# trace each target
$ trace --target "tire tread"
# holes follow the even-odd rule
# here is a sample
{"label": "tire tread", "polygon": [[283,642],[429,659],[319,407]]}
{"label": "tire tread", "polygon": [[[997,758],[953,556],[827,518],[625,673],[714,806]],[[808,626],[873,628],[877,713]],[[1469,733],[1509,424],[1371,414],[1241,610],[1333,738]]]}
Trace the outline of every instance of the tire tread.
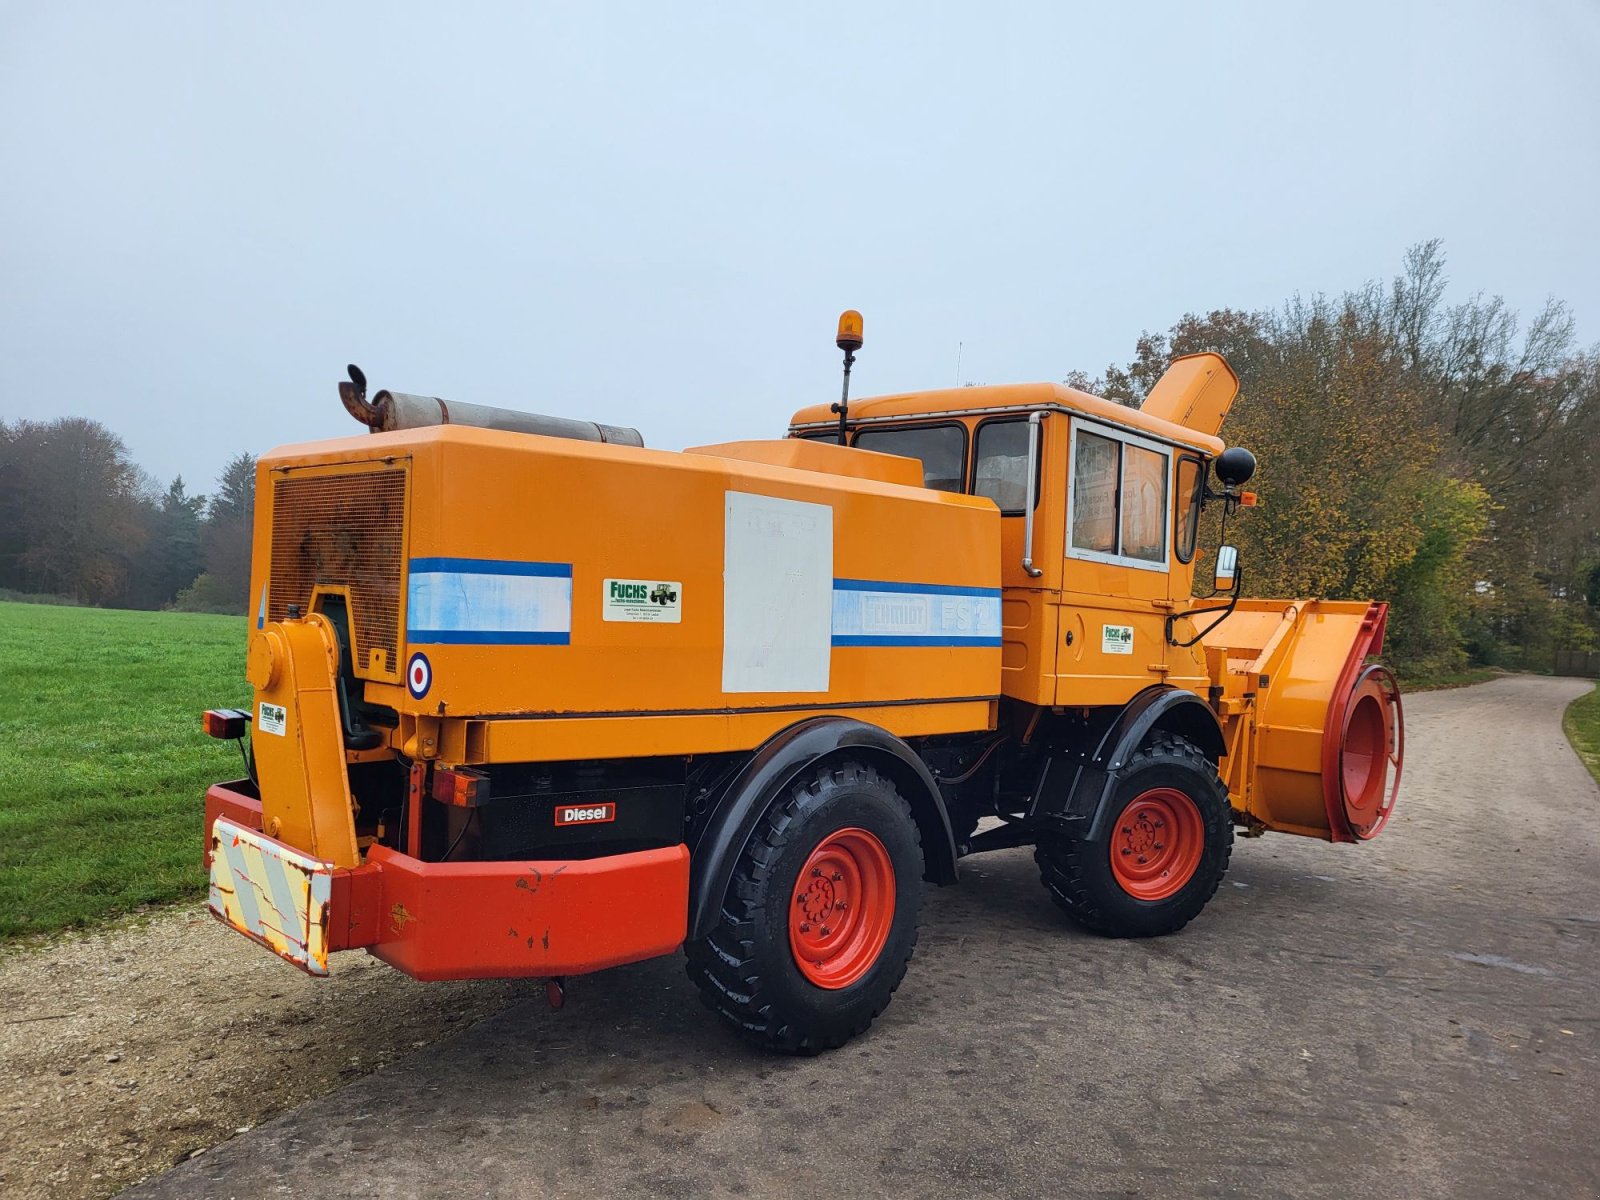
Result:
{"label": "tire tread", "polygon": [[901,981],[918,939],[915,924],[902,961],[888,965],[893,983],[869,1011],[848,1025],[822,1034],[796,1028],[775,1018],[773,1003],[756,963],[755,942],[759,935],[758,922],[774,864],[806,807],[819,801],[826,788],[871,787],[888,793],[920,849],[920,837],[909,806],[891,782],[866,765],[848,761],[822,768],[794,784],[780,800],[770,805],[741,856],[715,926],[707,939],[686,944],[688,975],[697,987],[703,1003],[755,1043],[771,1051],[808,1056],[839,1047],[866,1030],[883,1011]]}
{"label": "tire tread", "polygon": [[[1043,839],[1035,847],[1035,857],[1044,884],[1055,904],[1083,928],[1106,937],[1143,938],[1177,932],[1204,909],[1216,892],[1229,864],[1232,847],[1232,826],[1230,817],[1222,846],[1220,862],[1203,891],[1186,895],[1184,909],[1175,921],[1157,929],[1134,928],[1107,912],[1089,883],[1088,856],[1105,854],[1105,843],[1058,837]],[[1159,731],[1128,759],[1130,768],[1175,758],[1207,776],[1227,807],[1226,790],[1214,764],[1197,746],[1178,735]]]}

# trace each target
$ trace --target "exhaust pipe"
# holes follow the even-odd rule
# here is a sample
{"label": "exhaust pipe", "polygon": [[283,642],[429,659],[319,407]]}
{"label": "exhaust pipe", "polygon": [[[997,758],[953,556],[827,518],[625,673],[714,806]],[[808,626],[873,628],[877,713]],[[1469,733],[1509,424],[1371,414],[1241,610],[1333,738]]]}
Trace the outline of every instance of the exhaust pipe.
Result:
{"label": "exhaust pipe", "polygon": [[339,398],[350,415],[376,433],[452,424],[576,440],[643,447],[642,435],[635,429],[599,423],[444,400],[439,398],[381,390],[367,401],[365,375],[354,363],[349,365],[350,381],[338,383]]}

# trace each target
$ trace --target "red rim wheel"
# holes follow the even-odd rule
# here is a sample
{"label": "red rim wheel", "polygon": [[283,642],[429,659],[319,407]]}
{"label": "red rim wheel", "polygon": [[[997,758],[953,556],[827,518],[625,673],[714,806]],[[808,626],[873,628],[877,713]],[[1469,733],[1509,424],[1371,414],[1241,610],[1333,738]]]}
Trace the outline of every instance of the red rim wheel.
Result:
{"label": "red rim wheel", "polygon": [[1135,797],[1117,818],[1110,840],[1110,858],[1114,877],[1121,888],[1136,899],[1154,901],[1170,898],[1182,889],[1194,875],[1200,863],[1204,846],[1204,825],[1198,806],[1187,794],[1174,788],[1154,788]]}
{"label": "red rim wheel", "polygon": [[859,980],[875,963],[888,940],[895,912],[895,877],[890,855],[879,837],[864,829],[853,827],[831,832],[809,855],[795,883],[789,913],[789,939],[792,955],[803,977],[820,988],[841,989]]}

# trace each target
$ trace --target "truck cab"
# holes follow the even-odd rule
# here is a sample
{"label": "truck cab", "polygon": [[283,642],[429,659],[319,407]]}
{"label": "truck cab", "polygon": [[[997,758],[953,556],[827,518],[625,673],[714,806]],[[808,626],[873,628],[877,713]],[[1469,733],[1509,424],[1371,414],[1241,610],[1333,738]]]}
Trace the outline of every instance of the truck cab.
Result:
{"label": "truck cab", "polygon": [[[1029,705],[1119,706],[1153,683],[1204,692],[1210,683],[1203,650],[1192,641],[1195,580],[1199,526],[1210,465],[1225,448],[1216,434],[1238,388],[1237,378],[1220,355],[1202,354],[1180,359],[1143,409],[1134,409],[1055,383],[911,392],[850,403],[843,434],[850,446],[917,459],[928,488],[989,498],[1002,517],[1002,694]],[[791,437],[838,443],[842,424],[824,405],[796,412],[789,429]]]}

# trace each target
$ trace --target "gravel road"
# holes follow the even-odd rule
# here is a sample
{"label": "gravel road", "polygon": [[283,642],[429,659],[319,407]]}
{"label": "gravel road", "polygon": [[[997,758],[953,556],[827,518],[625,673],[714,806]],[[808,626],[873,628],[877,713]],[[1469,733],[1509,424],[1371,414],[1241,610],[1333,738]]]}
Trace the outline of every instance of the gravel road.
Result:
{"label": "gravel road", "polygon": [[0,967],[0,1195],[10,1200],[92,1200],[162,1169],[492,1013],[542,989],[527,983],[418,984],[362,955],[336,957],[331,979],[316,982],[219,926],[202,908],[186,906],[55,942],[41,950],[8,951]]}
{"label": "gravel road", "polygon": [[[921,946],[894,1005],[868,1036],[818,1060],[779,1060],[748,1052],[697,1005],[677,957],[575,980],[563,1012],[525,1001],[409,1054],[384,1021],[441,1029],[432,989],[392,987],[385,1020],[299,1024],[290,1056],[262,1025],[216,1006],[212,1044],[234,1046],[238,1084],[308,1071],[324,1038],[330,1062],[370,1053],[361,1036],[401,1056],[387,1066],[247,1132],[126,1193],[130,1197],[310,1195],[725,1195],[1450,1197],[1594,1195],[1600,1184],[1600,807],[1600,793],[1559,733],[1560,710],[1588,684],[1518,676],[1471,688],[1408,698],[1409,758],[1399,811],[1379,842],[1355,848],[1281,837],[1239,842],[1228,880],[1207,912],[1179,936],[1148,942],[1108,942],[1080,934],[1049,906],[1026,850],[968,859],[963,885],[931,894]],[[379,972],[350,978],[339,1005],[386,986]],[[192,936],[222,955],[234,953],[222,930],[199,927]],[[217,1102],[199,1088],[190,1100],[202,1120]],[[171,979],[173,1002],[191,985]]]}

